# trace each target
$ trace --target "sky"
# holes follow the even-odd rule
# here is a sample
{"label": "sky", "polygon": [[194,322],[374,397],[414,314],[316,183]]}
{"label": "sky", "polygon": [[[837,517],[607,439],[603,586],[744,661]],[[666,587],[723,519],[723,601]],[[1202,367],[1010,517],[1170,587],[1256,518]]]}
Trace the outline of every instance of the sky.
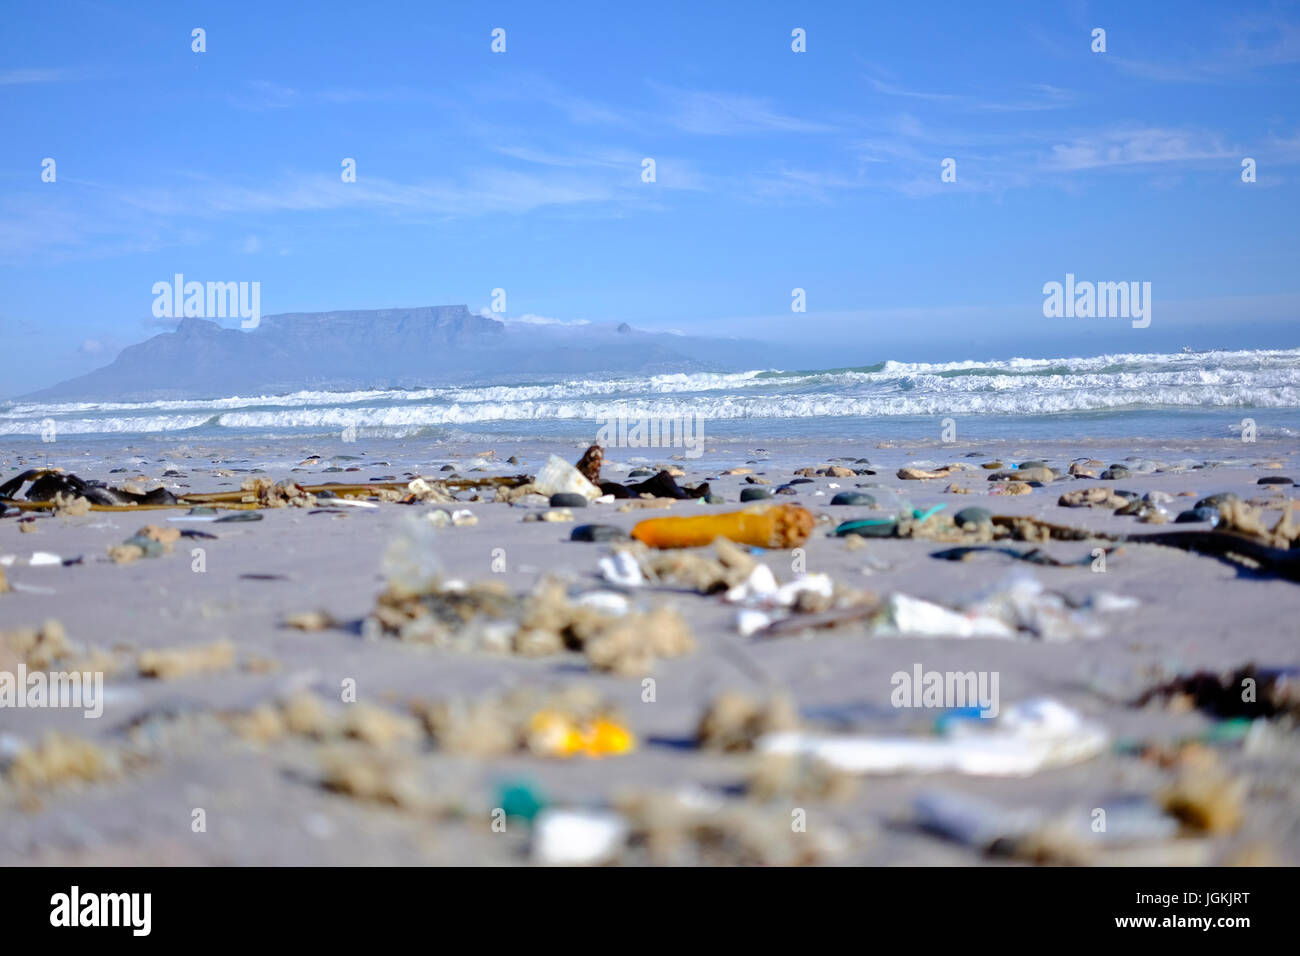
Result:
{"label": "sky", "polygon": [[[121,348],[166,329],[152,309],[157,281],[260,282],[262,313],[455,304],[486,310],[504,288],[506,321],[625,322],[646,329],[773,340],[792,364],[853,367],[891,358],[911,361],[1300,346],[1300,6],[1294,3],[741,3],[227,3],[7,3],[0,57],[0,397],[42,387],[108,363]],[[1077,280],[1151,282],[1152,323],[1139,329],[1123,318],[1045,317],[1044,284]],[[806,311],[792,311],[793,289],[803,289]],[[344,160],[355,160],[355,182],[343,182]],[[1253,159],[1254,182],[1243,182],[1243,160]],[[493,31],[504,30],[504,52],[493,51]]]}

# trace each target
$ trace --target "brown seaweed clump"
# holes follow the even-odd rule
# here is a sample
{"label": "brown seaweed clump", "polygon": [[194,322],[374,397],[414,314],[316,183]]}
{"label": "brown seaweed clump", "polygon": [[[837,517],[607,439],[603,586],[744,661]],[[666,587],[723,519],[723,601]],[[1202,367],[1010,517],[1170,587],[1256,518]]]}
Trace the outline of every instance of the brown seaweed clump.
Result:
{"label": "brown seaweed clump", "polygon": [[1144,706],[1154,700],[1163,700],[1168,706],[1189,705],[1221,719],[1241,717],[1250,719],[1286,716],[1300,719],[1300,669],[1264,668],[1247,665],[1231,672],[1219,673],[1204,671],[1182,676],[1148,690],[1135,701],[1137,706]]}
{"label": "brown seaweed clump", "polygon": [[600,473],[604,458],[602,449],[599,445],[593,444],[587,448],[583,455],[576,465],[577,470],[590,482],[598,487],[600,483]]}
{"label": "brown seaweed clump", "polygon": [[792,699],[786,693],[777,693],[765,700],[737,692],[723,692],[711,702],[701,717],[696,730],[696,741],[701,748],[734,752],[753,750],[755,742],[765,734],[799,729],[800,723],[798,711]]}
{"label": "brown seaweed clump", "polygon": [[635,747],[635,739],[618,711],[591,688],[576,686],[542,691],[528,688],[473,700],[458,698],[415,704],[414,709],[441,752],[479,756],[499,756],[521,752],[550,757],[603,757],[627,753]]}
{"label": "brown seaweed clump", "polygon": [[299,484],[289,480],[274,482],[267,478],[254,475],[243,482],[240,489],[246,493],[242,497],[243,503],[253,503],[266,508],[303,507],[316,507],[316,496],[308,492]]}
{"label": "brown seaweed clump", "polygon": [[141,676],[168,680],[230,670],[235,664],[235,645],[227,640],[190,648],[179,648],[144,651],[138,657],[138,668]]}
{"label": "brown seaweed clump", "polygon": [[43,790],[74,783],[92,783],[114,776],[120,770],[111,753],[84,739],[57,733],[49,733],[38,746],[19,750],[7,771],[7,778],[20,788]]}
{"label": "brown seaweed clump", "polygon": [[548,576],[529,595],[515,596],[499,580],[454,587],[433,586],[420,594],[392,586],[379,596],[372,617],[382,632],[408,642],[465,650],[532,656],[547,656],[573,650],[584,653],[593,669],[631,676],[646,673],[657,658],[681,656],[694,650],[694,641],[682,616],[667,607],[615,613],[605,607],[571,600],[563,583]]}

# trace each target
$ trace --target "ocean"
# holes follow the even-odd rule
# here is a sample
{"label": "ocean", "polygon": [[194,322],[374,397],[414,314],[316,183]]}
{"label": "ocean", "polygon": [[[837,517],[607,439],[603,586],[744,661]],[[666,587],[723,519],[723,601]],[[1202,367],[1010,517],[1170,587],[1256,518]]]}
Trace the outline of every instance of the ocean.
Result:
{"label": "ocean", "polygon": [[1088,357],[923,363],[889,361],[853,368],[676,374],[395,390],[317,391],[148,402],[0,403],[0,436],[28,439],[48,434],[123,441],[310,438],[447,440],[455,442],[594,438],[601,423],[617,417],[692,420],[706,437],[735,440],[774,438],[829,439],[860,435],[899,440],[939,439],[945,427],[966,439],[1029,439],[1112,438],[1213,439],[1238,437],[1249,420],[1260,438],[1289,438],[1300,434],[1300,349],[1104,355]]}

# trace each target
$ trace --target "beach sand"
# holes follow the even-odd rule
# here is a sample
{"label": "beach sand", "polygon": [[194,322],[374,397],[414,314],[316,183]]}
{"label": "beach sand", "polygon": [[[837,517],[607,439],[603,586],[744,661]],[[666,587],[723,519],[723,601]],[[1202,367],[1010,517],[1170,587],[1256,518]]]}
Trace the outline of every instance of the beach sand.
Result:
{"label": "beach sand", "polygon": [[[1106,558],[1105,569],[1032,565],[994,552],[955,562],[930,557],[948,545],[924,539],[865,539],[858,548],[830,534],[839,522],[868,515],[868,509],[828,504],[837,491],[891,487],[918,509],[981,507],[1114,534],[1165,531],[1205,525],[1147,525],[1105,509],[1060,507],[1060,494],[1086,486],[1169,492],[1174,513],[1214,492],[1292,500],[1295,487],[1257,485],[1262,475],[1300,477],[1296,443],[1114,441],[912,444],[845,441],[717,443],[693,460],[676,449],[607,449],[604,478],[622,482],[632,467],[679,466],[682,486],[706,480],[726,504],[677,501],[666,509],[621,511],[622,501],[575,509],[576,523],[522,520],[544,508],[515,506],[461,492],[457,505],[397,504],[313,514],[299,508],[266,509],[259,523],[169,523],[186,509],[38,516],[26,533],[15,516],[0,520],[0,556],[14,556],[0,600],[0,632],[60,621],[71,645],[113,654],[121,669],[106,677],[103,717],[87,720],[77,709],[0,709],[0,761],[11,765],[0,785],[0,864],[220,864],[516,864],[530,861],[531,827],[518,815],[493,828],[502,786],[523,782],[553,807],[600,808],[650,792],[681,794],[726,816],[718,831],[658,856],[635,844],[612,855],[616,862],[820,862],[846,864],[977,865],[1008,858],[918,828],[913,801],[933,788],[1082,820],[1136,796],[1156,799],[1181,779],[1211,781],[1215,792],[1241,788],[1241,821],[1115,851],[1079,853],[1079,862],[1300,863],[1300,746],[1286,718],[1257,721],[1249,735],[1178,749],[1224,726],[1196,707],[1133,703],[1146,689],[1192,671],[1296,666],[1300,584],[1205,556],[1150,544],[1129,544]],[[642,677],[596,672],[578,651],[535,657],[407,643],[363,625],[385,587],[384,554],[414,514],[433,507],[471,510],[478,523],[433,531],[444,576],[531,591],[544,575],[559,575],[573,590],[605,590],[597,569],[610,544],[569,541],[574,524],[597,522],[629,529],[643,518],[734,511],[746,476],[719,473],[741,467],[780,486],[799,468],[833,465],[876,470],[875,476],[816,477],[775,501],[803,505],[820,517],[800,556],[773,550],[757,556],[784,583],[802,569],[878,597],[899,593],[956,607],[1020,574],[1080,600],[1099,591],[1137,601],[1130,609],[1079,611],[1101,629],[1097,636],[1063,640],[873,636],[863,622],[787,637],[741,637],[734,607],[715,595],[633,590],[631,602],[679,610],[695,640],[693,652],[653,662],[654,700],[647,701]],[[847,796],[814,789],[762,799],[744,789],[759,756],[698,748],[694,732],[706,707],[722,692],[789,693],[807,723],[837,734],[928,735],[940,711],[891,707],[891,674],[925,670],[998,673],[1001,712],[1021,701],[1050,697],[1106,729],[1112,742],[1093,758],[1015,778],[903,772],[863,777]],[[184,447],[153,442],[125,449],[66,441],[9,445],[0,459],[4,477],[47,464],[114,484],[136,477],[160,481],[175,493],[232,491],[253,474],[303,483],[446,477],[449,462],[463,478],[536,473],[551,452],[576,463],[583,442],[480,446],[393,442],[276,441]],[[369,704],[405,716],[414,702],[485,699],[520,688],[567,688],[592,688],[615,708],[637,740],[632,752],[599,758],[445,753],[426,739],[323,741],[292,732],[263,741],[237,717],[308,690],[344,709]],[[1180,466],[1112,481],[1062,479],[1017,496],[993,496],[983,462],[1041,459],[1062,473],[1076,457],[1120,463],[1130,457]],[[52,731],[91,742],[112,772],[38,787],[17,779],[13,767]],[[140,676],[144,652],[201,647],[231,642],[234,666],[172,679]],[[116,565],[107,550],[148,524],[206,531],[217,539],[182,539],[165,555]],[[324,786],[330,775],[376,764],[380,802]],[[1037,546],[1059,560],[1087,560],[1101,541],[1049,541]],[[900,480],[896,470],[917,463],[966,465],[949,479]],[[283,626],[287,615],[327,611],[340,625],[312,632]],[[26,566],[33,551],[83,560],[73,565]],[[340,699],[354,685],[356,704]]]}

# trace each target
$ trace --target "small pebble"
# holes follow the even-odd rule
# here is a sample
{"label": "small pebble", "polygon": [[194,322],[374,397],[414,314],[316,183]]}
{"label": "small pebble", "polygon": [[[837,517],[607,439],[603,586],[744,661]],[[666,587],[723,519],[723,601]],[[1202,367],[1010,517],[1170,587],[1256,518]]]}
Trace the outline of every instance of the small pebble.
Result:
{"label": "small pebble", "polygon": [[551,495],[549,499],[550,506],[555,508],[566,507],[587,507],[588,503],[588,499],[583,495],[572,492],[560,492]]}
{"label": "small pebble", "polygon": [[575,527],[571,533],[570,540],[585,542],[598,542],[627,539],[628,535],[620,528],[614,526],[599,524],[586,524]]}
{"label": "small pebble", "polygon": [[991,523],[992,513],[986,509],[978,507],[968,507],[957,512],[954,516],[954,522],[959,527],[965,527],[969,525],[977,525]]}
{"label": "small pebble", "polygon": [[870,507],[875,507],[876,502],[874,497],[866,493],[858,492],[844,491],[836,494],[829,503],[832,505],[840,505]]}

